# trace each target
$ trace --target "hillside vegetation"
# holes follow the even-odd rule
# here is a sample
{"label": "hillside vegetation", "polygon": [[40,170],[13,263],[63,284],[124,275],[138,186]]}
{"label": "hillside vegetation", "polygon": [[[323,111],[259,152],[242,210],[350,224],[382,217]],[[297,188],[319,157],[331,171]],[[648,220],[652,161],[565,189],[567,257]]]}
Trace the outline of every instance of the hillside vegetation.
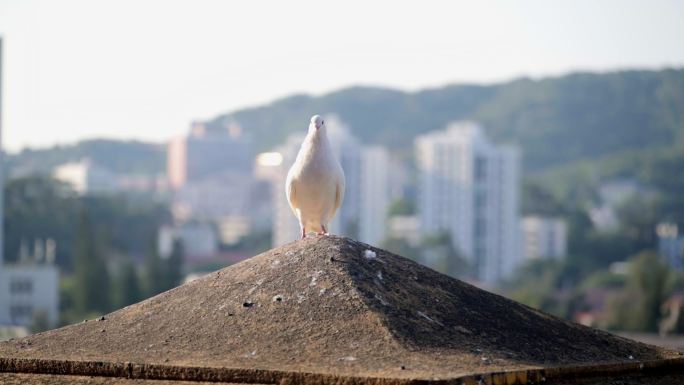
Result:
{"label": "hillside vegetation", "polygon": [[[412,93],[383,88],[365,87],[351,87],[320,96],[297,95],[278,100],[266,105],[236,111],[219,116],[207,122],[210,130],[221,130],[227,123],[236,121],[257,139],[258,150],[268,150],[280,143],[291,133],[306,130],[309,117],[316,113],[337,113],[364,142],[384,144],[405,154],[412,154],[412,139],[419,134],[442,128],[452,120],[471,119],[483,123],[493,140],[518,144],[523,149],[525,172],[542,175],[552,172],[592,168],[602,177],[614,175],[650,178],[650,170],[665,157],[665,161],[677,159],[684,151],[684,69],[668,69],[659,71],[625,71],[609,73],[577,73],[555,78],[535,80],[525,78],[495,85],[455,85]],[[73,145],[40,150],[26,150],[8,158],[9,167],[14,170],[26,169],[48,171],[57,164],[86,157],[116,172],[155,174],[164,172],[164,147],[158,144],[104,140],[89,140]]]}
{"label": "hillside vegetation", "polygon": [[49,174],[55,166],[65,163],[77,161],[86,158],[101,166],[118,173],[157,175],[165,170],[165,149],[162,145],[137,141],[124,141],[104,139],[83,140],[75,144],[56,146],[45,149],[26,149],[16,154],[8,155],[7,160],[7,166],[10,171],[10,175],[15,174],[22,175],[27,174]]}
{"label": "hillside vegetation", "polygon": [[366,142],[381,143],[400,149],[410,149],[414,135],[442,128],[451,120],[470,119],[483,122],[493,140],[516,143],[523,148],[526,171],[538,171],[578,160],[602,158],[609,154],[654,147],[667,147],[681,142],[684,135],[684,70],[663,70],[659,71],[627,71],[603,74],[581,73],[539,80],[520,79],[505,83],[485,86],[471,85],[456,85],[413,93],[381,88],[352,87],[318,97],[298,95],[276,101],[268,105],[236,111],[216,118],[209,122],[211,129],[221,129],[225,122],[236,121],[260,140],[258,144],[263,151],[281,142],[289,133],[306,130],[309,117],[316,113],[336,113],[351,126],[355,134]]}

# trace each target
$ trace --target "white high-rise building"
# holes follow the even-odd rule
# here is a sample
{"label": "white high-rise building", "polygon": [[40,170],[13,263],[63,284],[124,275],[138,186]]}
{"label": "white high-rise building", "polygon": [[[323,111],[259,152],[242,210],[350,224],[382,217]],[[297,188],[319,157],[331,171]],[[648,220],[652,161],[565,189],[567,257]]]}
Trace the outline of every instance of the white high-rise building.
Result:
{"label": "white high-rise building", "polygon": [[299,238],[299,225],[289,206],[285,193],[285,184],[289,168],[294,162],[300,146],[305,136],[305,133],[297,133],[289,136],[284,144],[278,147],[275,151],[282,155],[282,162],[277,167],[276,177],[273,177],[272,200],[274,209],[272,237],[272,246],[279,246],[295,240]]}
{"label": "white high-rise building", "polygon": [[340,162],[345,174],[345,193],[343,203],[329,226],[331,233],[350,236],[354,238],[359,238],[360,221],[361,211],[361,186],[362,188],[361,178],[362,160],[364,147],[360,144],[357,138],[353,136],[349,127],[345,124],[335,115],[330,115],[325,117],[326,126],[328,130],[328,137],[333,151]]}
{"label": "white high-rise building", "polygon": [[419,174],[419,209],[423,235],[445,232],[449,234],[454,245],[472,265],[478,280],[492,284],[510,275],[520,262],[519,233],[519,213],[520,155],[518,149],[512,146],[496,145],[488,141],[479,125],[473,122],[464,121],[450,124],[445,130],[433,132],[417,137],[415,144]]}
{"label": "white high-rise building", "polygon": [[556,218],[550,218],[538,216],[525,216],[521,221],[523,255],[526,260],[545,258],[561,259],[565,257],[567,253],[567,225],[563,220]]}
{"label": "white high-rise building", "polygon": [[359,239],[364,242],[377,245],[385,238],[386,230],[387,211],[390,199],[389,178],[389,156],[388,152],[384,147],[378,146],[370,146],[362,149],[361,163],[360,184],[359,188],[360,192],[359,235]]}
{"label": "white high-rise building", "polygon": [[[389,157],[386,150],[380,147],[361,145],[346,126],[335,115],[325,117],[328,134],[332,149],[339,160],[345,173],[346,186],[344,200],[342,206],[329,226],[329,231],[335,234],[351,236],[367,243],[378,243],[384,238],[386,212],[389,201],[389,179],[388,175]],[[277,246],[299,239],[299,225],[289,206],[285,196],[285,181],[289,170],[295,159],[306,133],[302,132],[290,136],[285,143],[275,150],[283,156],[277,175],[274,179],[273,198],[275,215],[273,227],[273,245]]]}
{"label": "white high-rise building", "polygon": [[107,170],[94,164],[90,159],[81,159],[80,161],[67,163],[57,166],[53,171],[52,176],[56,179],[70,185],[78,194],[85,195],[85,194],[110,193],[116,190],[115,182],[116,176]]}

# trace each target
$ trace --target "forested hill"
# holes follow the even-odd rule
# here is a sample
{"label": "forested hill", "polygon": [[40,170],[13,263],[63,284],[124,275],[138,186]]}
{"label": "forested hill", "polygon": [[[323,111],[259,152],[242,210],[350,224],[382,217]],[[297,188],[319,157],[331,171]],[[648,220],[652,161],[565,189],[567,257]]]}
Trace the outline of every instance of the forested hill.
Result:
{"label": "forested hill", "polygon": [[609,73],[577,73],[555,78],[533,80],[525,78],[494,85],[456,85],[410,93],[384,88],[352,87],[317,97],[298,95],[278,100],[268,105],[240,110],[217,117],[209,122],[210,129],[221,129],[223,122],[236,121],[259,138],[260,150],[266,150],[281,142],[291,132],[306,130],[309,117],[316,113],[336,113],[351,126],[357,136],[370,143],[382,143],[396,148],[409,150],[415,135],[444,127],[450,120],[471,119],[483,122],[493,140],[517,143],[523,148],[526,168],[533,171],[582,159],[600,157],[629,150],[666,146],[681,142],[684,137],[684,68],[657,71],[625,71]]}
{"label": "forested hill", "polygon": [[[477,120],[484,124],[489,134],[495,141],[516,143],[522,147],[526,171],[539,171],[585,160],[617,156],[622,159],[636,159],[636,152],[658,153],[665,148],[684,154],[684,68],[655,71],[625,71],[609,73],[576,73],[560,77],[534,80],[524,78],[494,85],[454,85],[412,93],[383,88],[351,87],[320,96],[297,95],[278,100],[270,104],[231,112],[208,121],[209,129],[218,130],[225,126],[224,122],[236,121],[257,138],[258,150],[268,150],[283,141],[289,133],[306,130],[310,116],[314,114],[337,113],[364,142],[383,144],[410,155],[414,135],[442,128],[450,121],[461,119]],[[116,172],[153,174],[164,173],[165,150],[162,145],[134,141],[91,140],[72,145],[38,150],[27,150],[8,157],[9,167],[14,170],[24,169],[46,171],[61,163],[86,157]]]}
{"label": "forested hill", "polygon": [[49,174],[54,167],[64,163],[78,161],[84,158],[88,158],[97,164],[115,172],[122,173],[155,175],[164,172],[166,159],[165,154],[165,149],[163,145],[137,141],[125,141],[105,139],[97,139],[93,140],[85,140],[74,144],[57,146],[45,149],[25,149],[18,153],[7,156],[6,163],[11,175],[16,174],[20,175],[37,173],[42,174]]}

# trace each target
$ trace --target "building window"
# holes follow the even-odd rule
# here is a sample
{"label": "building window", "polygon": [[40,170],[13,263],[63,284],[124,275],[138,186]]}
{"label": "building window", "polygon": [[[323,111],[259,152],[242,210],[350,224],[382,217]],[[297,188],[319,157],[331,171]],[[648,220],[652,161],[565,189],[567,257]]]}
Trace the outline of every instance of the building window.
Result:
{"label": "building window", "polygon": [[13,278],[10,283],[10,294],[28,294],[32,293],[33,289],[33,282],[28,278]]}
{"label": "building window", "polygon": [[476,157],[475,160],[475,180],[480,181],[484,180],[487,176],[487,162],[485,158],[483,157]]}
{"label": "building window", "polygon": [[10,318],[13,320],[20,320],[32,317],[33,313],[33,309],[31,305],[21,304],[15,304],[10,306]]}
{"label": "building window", "polygon": [[475,218],[475,238],[478,239],[484,239],[487,235],[487,222],[485,218],[479,216]]}
{"label": "building window", "polygon": [[478,189],[475,194],[475,207],[480,210],[486,207],[487,203],[487,191],[482,189]]}

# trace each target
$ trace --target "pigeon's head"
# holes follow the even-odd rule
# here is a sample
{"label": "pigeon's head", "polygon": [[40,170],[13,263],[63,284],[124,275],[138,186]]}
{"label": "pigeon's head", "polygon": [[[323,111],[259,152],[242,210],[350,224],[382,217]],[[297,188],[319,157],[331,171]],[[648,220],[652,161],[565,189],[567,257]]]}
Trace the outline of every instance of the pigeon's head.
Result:
{"label": "pigeon's head", "polygon": [[323,128],[325,127],[325,123],[323,119],[320,115],[314,115],[311,119],[309,130],[310,132],[314,131],[315,132],[319,131]]}

